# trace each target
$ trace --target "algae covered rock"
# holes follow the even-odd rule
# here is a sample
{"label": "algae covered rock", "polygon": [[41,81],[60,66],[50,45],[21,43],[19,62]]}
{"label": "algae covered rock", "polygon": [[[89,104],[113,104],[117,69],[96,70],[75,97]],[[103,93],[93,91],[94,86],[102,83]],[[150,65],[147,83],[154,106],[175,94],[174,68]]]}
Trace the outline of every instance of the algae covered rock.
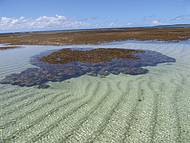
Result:
{"label": "algae covered rock", "polygon": [[162,54],[158,52],[146,50],[130,50],[126,49],[106,48],[100,48],[98,49],[90,49],[86,50],[76,49],[64,49],[62,50],[39,55],[31,58],[31,64],[37,66],[37,68],[30,68],[17,74],[12,74],[7,76],[2,80],[0,82],[2,84],[9,84],[29,87],[33,86],[37,86],[40,88],[48,88],[49,86],[45,84],[49,81],[55,82],[59,82],[86,74],[94,76],[100,75],[101,77],[105,77],[110,74],[117,75],[121,73],[125,74],[134,75],[144,74],[148,73],[148,69],[143,67],[150,66],[155,66],[160,63],[175,62],[175,59]]}

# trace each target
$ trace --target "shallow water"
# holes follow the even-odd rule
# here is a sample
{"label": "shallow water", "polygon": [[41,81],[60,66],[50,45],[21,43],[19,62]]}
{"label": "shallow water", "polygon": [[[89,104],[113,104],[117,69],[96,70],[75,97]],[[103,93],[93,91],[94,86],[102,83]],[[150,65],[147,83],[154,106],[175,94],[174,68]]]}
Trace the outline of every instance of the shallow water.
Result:
{"label": "shallow water", "polygon": [[[125,42],[118,42],[100,45],[94,47],[112,47],[138,49],[145,49],[157,51],[176,59],[177,63],[167,64],[161,64],[155,67],[149,67],[149,73],[144,75],[134,76],[126,75],[122,74],[118,75],[110,75],[106,78],[86,76],[71,79],[60,83],[48,83],[52,86],[48,89],[39,89],[35,87],[28,88],[9,85],[0,85],[0,142],[16,142],[20,143],[25,142],[74,142],[78,143],[89,142],[131,142],[135,143],[146,142],[156,142],[168,143],[179,142],[188,143],[190,139],[190,46],[189,42],[174,43],[150,42],[140,42],[129,41]],[[45,51],[63,48],[64,47],[46,46],[23,46],[27,48],[12,49],[0,52],[0,80],[10,73],[16,73],[33,66],[29,64],[30,57]],[[63,46],[69,48],[90,48],[94,45],[81,46]]]}

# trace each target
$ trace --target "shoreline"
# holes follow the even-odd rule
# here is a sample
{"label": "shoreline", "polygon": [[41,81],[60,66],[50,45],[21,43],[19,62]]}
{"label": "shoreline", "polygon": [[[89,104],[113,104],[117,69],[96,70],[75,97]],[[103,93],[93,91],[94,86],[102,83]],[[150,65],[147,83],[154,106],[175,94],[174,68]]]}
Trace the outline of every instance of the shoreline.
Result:
{"label": "shoreline", "polygon": [[10,43],[10,45],[48,45],[57,46],[72,45],[85,44],[83,45],[92,44],[101,44],[111,42],[116,42],[130,40],[145,41],[174,42],[178,42],[185,41],[190,39],[190,28],[136,28],[132,28],[128,29],[126,28],[120,29],[122,28],[118,29],[112,28],[114,29],[101,29],[88,31],[66,32],[59,31],[55,32],[56,31],[48,32],[40,32],[20,33],[4,34],[0,34],[0,42],[1,44],[6,43]]}

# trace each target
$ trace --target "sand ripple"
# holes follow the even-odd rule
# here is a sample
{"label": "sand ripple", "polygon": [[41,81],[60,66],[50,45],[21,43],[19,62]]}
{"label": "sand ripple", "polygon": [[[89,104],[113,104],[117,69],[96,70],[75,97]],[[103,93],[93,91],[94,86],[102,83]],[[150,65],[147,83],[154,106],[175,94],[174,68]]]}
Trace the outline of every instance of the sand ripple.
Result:
{"label": "sand ripple", "polygon": [[[156,67],[150,67],[150,73],[146,75],[136,76],[123,75],[123,74],[117,76],[111,75],[105,78],[98,77],[84,76],[59,83],[51,83],[50,89],[44,89],[21,87],[6,85],[0,85],[0,142],[16,142],[21,143],[46,142],[50,143],[59,142],[74,142],[78,143],[93,142],[109,142],[116,143],[120,142],[151,143],[156,143],[160,142],[165,143],[188,143],[190,139],[190,73],[190,66],[189,59],[190,50],[187,45],[180,44],[165,46],[155,44],[155,49],[176,58],[177,62],[171,65],[164,64]],[[26,67],[20,66],[16,63],[0,67],[0,78],[13,72],[18,72]],[[145,49],[153,46],[144,45]],[[135,48],[140,48],[141,46],[137,44]]]}

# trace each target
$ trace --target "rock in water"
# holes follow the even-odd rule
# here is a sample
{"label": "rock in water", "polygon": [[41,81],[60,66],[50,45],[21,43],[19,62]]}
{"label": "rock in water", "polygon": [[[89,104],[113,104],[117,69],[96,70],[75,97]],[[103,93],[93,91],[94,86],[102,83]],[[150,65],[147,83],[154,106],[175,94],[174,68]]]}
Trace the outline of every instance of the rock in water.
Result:
{"label": "rock in water", "polygon": [[74,49],[66,49],[46,54],[48,55],[43,55],[36,56],[31,59],[31,63],[39,68],[30,68],[18,74],[12,74],[7,76],[2,80],[0,82],[2,84],[9,84],[29,87],[38,85],[38,88],[47,88],[50,86],[45,84],[49,81],[56,82],[60,82],[74,77],[78,77],[85,74],[96,76],[99,75],[102,77],[104,77],[110,74],[114,74],[117,75],[121,73],[126,74],[135,75],[144,74],[148,73],[148,69],[142,68],[148,66],[155,66],[160,63],[176,62],[175,59],[162,54],[158,52],[146,50],[145,51],[139,50],[118,49],[112,48],[101,48],[97,49],[80,50]]}
{"label": "rock in water", "polygon": [[42,84],[37,87],[40,89],[46,89],[50,87],[50,86],[46,84]]}

